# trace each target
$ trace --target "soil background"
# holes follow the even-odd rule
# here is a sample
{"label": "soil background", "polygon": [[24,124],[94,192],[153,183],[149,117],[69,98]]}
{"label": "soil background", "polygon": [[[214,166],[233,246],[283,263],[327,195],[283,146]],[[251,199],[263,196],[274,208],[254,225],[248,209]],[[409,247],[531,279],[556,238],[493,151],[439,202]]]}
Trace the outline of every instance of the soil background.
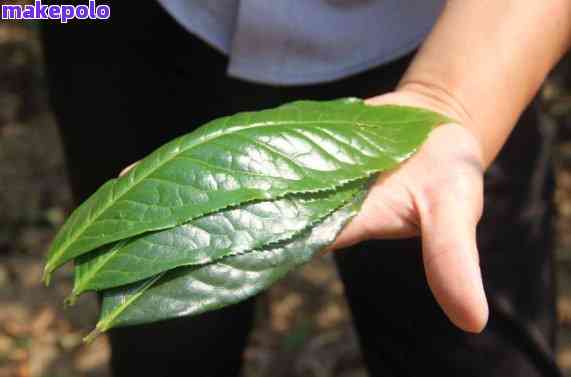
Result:
{"label": "soil background", "polygon": [[[35,24],[0,22],[0,144],[0,377],[43,377],[108,376],[109,349],[105,336],[88,345],[82,344],[81,339],[96,323],[98,310],[95,296],[84,296],[74,308],[65,310],[61,302],[71,289],[72,271],[68,268],[59,273],[49,290],[40,283],[43,257],[55,232],[73,208],[57,128],[48,106],[42,67],[42,55]],[[259,300],[257,326],[244,354],[245,362],[243,377],[366,377],[341,286],[329,256],[317,259],[275,286]],[[558,186],[556,200],[559,212],[556,228],[558,237],[557,258],[559,288],[558,309],[560,326],[558,360],[567,376],[571,375],[571,67],[569,59],[561,64],[544,88],[545,128],[557,133],[554,155]]]}

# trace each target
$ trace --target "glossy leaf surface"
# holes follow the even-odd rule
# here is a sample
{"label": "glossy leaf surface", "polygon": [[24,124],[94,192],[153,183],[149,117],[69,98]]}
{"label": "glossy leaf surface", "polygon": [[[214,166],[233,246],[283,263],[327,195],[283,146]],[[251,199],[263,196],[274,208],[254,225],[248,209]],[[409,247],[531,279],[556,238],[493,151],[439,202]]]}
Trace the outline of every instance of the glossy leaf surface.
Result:
{"label": "glossy leaf surface", "polygon": [[390,169],[411,155],[424,140],[433,127],[448,120],[436,113],[414,108],[391,106],[368,106],[355,99],[324,102],[301,101],[264,111],[243,113],[215,120],[189,134],[173,140],[146,157],[123,177],[109,181],[75,211],[57,235],[51,247],[44,273],[45,280],[49,281],[50,274],[65,262],[104,245],[151,231],[168,229],[204,215],[229,207],[256,200],[276,199],[292,193],[316,192],[335,188],[350,181],[366,177],[380,171]]}
{"label": "glossy leaf surface", "polygon": [[76,261],[74,295],[90,290],[100,290],[132,283],[180,266],[205,264],[229,255],[234,255],[267,246],[273,243],[284,241],[319,222],[359,193],[366,192],[366,181],[360,180],[347,185],[336,191],[322,192],[310,195],[302,194],[277,200],[252,203],[210,214],[174,228],[145,234],[84,255]]}
{"label": "glossy leaf surface", "polygon": [[141,282],[104,291],[101,315],[96,331],[89,336],[88,340],[99,333],[111,328],[153,322],[183,316],[194,315],[233,304],[253,296],[268,287],[296,267],[310,260],[314,255],[332,242],[343,227],[358,210],[364,195],[360,195],[347,205],[335,212],[318,225],[284,244],[261,250],[224,258],[216,262],[202,266],[184,267],[178,268]]}

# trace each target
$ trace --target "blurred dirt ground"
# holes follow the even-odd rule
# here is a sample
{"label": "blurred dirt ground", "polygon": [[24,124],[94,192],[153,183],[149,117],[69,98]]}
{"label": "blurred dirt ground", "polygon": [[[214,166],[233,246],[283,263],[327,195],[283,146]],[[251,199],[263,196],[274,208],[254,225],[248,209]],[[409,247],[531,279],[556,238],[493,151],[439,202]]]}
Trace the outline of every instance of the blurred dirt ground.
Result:
{"label": "blurred dirt ground", "polygon": [[[94,296],[85,297],[73,308],[64,311],[62,301],[70,290],[72,274],[69,268],[56,276],[56,280],[48,290],[40,282],[43,255],[54,233],[72,208],[70,193],[67,185],[61,147],[55,125],[47,107],[41,68],[41,51],[33,25],[1,23],[0,31],[0,377],[42,377],[109,376],[108,366],[109,349],[104,336],[89,346],[82,344],[81,339],[96,322],[98,309]],[[342,288],[329,258],[320,258],[274,287],[260,300],[257,325],[245,354],[245,368],[242,377],[365,377],[357,343],[353,334]],[[558,188],[556,199],[560,212],[557,224],[558,244],[560,343],[558,358],[567,375],[571,375],[571,235],[571,95],[564,90],[566,73],[563,67],[546,88],[545,93],[549,119],[557,122],[561,131],[555,154],[558,177]]]}

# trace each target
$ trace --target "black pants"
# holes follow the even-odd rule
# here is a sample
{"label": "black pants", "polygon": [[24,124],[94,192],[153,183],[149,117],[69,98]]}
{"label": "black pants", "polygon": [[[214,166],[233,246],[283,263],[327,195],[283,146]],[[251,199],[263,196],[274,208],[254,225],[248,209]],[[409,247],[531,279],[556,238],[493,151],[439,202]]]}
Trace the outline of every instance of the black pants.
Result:
{"label": "black pants", "polygon": [[[545,156],[536,108],[532,106],[522,117],[519,125],[486,178],[485,213],[478,230],[483,272],[491,309],[490,323],[481,335],[466,334],[452,326],[434,300],[425,281],[421,260],[419,240],[366,242],[335,255],[371,376],[558,376],[553,356],[555,323],[551,230],[553,181]],[[300,87],[275,87],[252,84],[225,76],[226,59],[179,27],[154,1],[136,2],[116,1],[110,22],[78,22],[65,25],[43,24],[48,79],[51,86],[51,98],[64,142],[71,182],[77,201],[83,200],[106,180],[117,175],[123,167],[139,159],[169,139],[187,132],[211,119],[240,111],[266,108],[297,99],[329,99],[347,96],[367,97],[391,90],[407,67],[410,57],[335,83]],[[170,376],[185,375],[226,377],[236,376],[240,366],[241,353],[252,325],[254,299],[244,303],[194,318],[174,320],[152,325],[118,329],[111,332],[112,366],[116,376]]]}

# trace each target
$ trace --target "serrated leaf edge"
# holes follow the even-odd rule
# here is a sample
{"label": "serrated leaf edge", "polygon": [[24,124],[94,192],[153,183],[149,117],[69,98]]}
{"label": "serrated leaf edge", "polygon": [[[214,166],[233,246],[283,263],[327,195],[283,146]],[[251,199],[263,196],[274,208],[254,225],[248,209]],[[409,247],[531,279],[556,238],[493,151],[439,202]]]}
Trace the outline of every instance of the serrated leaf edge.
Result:
{"label": "serrated leaf edge", "polygon": [[[254,248],[248,248],[226,254],[217,258],[197,261],[193,263],[182,264],[173,268],[193,266],[199,266],[204,264],[213,263],[227,257],[241,255],[266,248],[272,247],[277,244],[288,242],[317,224],[322,221],[336,211],[345,206],[352,200],[366,190],[367,180],[362,178],[347,184],[356,183],[362,179],[362,187],[350,189],[355,191],[344,201],[337,206],[332,208],[325,212],[320,216],[315,218],[304,227],[294,232],[286,232],[287,236],[282,238],[278,238],[265,244],[260,245]],[[68,307],[74,305],[80,295],[89,291],[100,291],[107,289],[115,288],[117,286],[111,286],[99,289],[86,289],[82,287],[105,266],[107,261],[120,251],[125,244],[129,243],[132,238],[130,238],[117,242],[109,251],[105,253],[106,257],[104,262],[91,272],[89,274],[89,278],[80,280],[83,282],[79,287],[75,282],[72,292],[65,300],[65,303]],[[130,284],[150,278],[152,275],[138,280],[127,283]],[[304,202],[309,202],[319,200],[331,200],[329,199],[309,199]],[[303,203],[304,199],[292,198],[291,200],[299,201]],[[334,190],[327,190],[324,192],[331,191],[334,196]],[[276,199],[281,201],[287,197]],[[79,276],[76,268],[75,276]],[[286,196],[295,196],[293,193]],[[241,205],[233,206],[237,208]]]}
{"label": "serrated leaf edge", "polygon": [[[171,270],[169,270],[157,275],[138,288],[137,292],[109,315],[104,320],[100,320],[96,325],[95,329],[90,332],[83,340],[84,342],[89,343],[93,341],[97,336],[111,328],[114,320],[135,301],[140,297],[160,279]],[[363,192],[358,192],[353,198],[337,208],[337,211],[344,209],[347,209],[353,211],[357,211],[363,199],[366,194]],[[343,225],[341,229],[348,223],[355,214],[354,212],[346,221]],[[266,252],[266,250],[253,250],[253,252],[262,253]],[[221,258],[222,260],[230,256],[225,257]]]}

